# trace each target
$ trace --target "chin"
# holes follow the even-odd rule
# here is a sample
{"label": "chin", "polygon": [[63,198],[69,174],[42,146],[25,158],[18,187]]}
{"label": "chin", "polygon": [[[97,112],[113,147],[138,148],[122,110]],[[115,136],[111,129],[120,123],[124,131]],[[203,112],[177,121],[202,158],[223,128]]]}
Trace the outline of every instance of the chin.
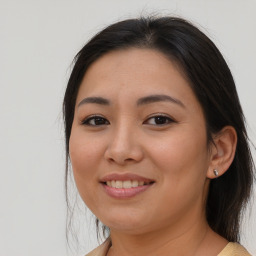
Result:
{"label": "chin", "polygon": [[145,217],[141,216],[132,214],[127,214],[127,211],[126,214],[119,214],[121,213],[115,214],[111,214],[111,216],[103,216],[105,217],[101,219],[101,222],[112,230],[116,230],[121,232],[137,234],[142,233],[143,227],[147,226],[145,222]]}

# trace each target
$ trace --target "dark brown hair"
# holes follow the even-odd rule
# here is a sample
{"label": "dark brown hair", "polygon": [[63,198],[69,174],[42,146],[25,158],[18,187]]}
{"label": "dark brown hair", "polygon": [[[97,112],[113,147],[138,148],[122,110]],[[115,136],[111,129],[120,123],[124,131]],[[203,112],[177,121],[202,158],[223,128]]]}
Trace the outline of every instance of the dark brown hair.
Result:
{"label": "dark brown hair", "polygon": [[75,103],[79,87],[88,67],[101,56],[112,51],[133,47],[155,49],[167,56],[171,61],[175,61],[188,79],[189,83],[202,107],[206,121],[208,141],[212,142],[212,135],[218,132],[225,126],[229,125],[234,127],[237,133],[238,141],[234,160],[226,173],[217,179],[211,180],[206,207],[206,215],[208,223],[213,230],[230,241],[239,241],[241,216],[251,194],[253,179],[253,162],[249,146],[244,117],[232,75],[223,57],[212,41],[196,27],[187,21],[180,18],[171,17],[128,19],[109,26],[92,38],[79,52],[75,58],[75,64],[68,83],[64,99],[63,107],[66,144],[66,181],[69,170],[68,166],[69,158],[69,141],[74,114]]}

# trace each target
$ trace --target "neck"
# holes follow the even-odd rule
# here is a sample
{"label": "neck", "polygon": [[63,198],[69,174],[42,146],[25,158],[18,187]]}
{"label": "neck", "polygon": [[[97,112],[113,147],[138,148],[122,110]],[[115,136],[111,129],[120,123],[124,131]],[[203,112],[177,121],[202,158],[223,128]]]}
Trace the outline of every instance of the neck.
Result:
{"label": "neck", "polygon": [[179,256],[180,255],[195,256],[216,255],[224,248],[227,243],[227,241],[212,231],[205,220],[201,223],[195,222],[187,229],[177,233],[177,230],[170,231],[169,227],[153,232],[133,235],[116,231],[117,230],[111,230],[111,239],[112,245],[107,255],[110,256],[114,256],[118,255],[127,256],[133,255],[134,256],[159,256],[175,255]]}

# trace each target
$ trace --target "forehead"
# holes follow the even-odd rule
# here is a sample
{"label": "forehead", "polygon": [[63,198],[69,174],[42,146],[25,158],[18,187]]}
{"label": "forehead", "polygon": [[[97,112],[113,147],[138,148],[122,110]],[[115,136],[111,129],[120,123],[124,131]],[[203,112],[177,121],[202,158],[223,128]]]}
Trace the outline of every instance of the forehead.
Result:
{"label": "forehead", "polygon": [[142,97],[146,94],[170,94],[173,96],[181,98],[191,97],[196,100],[193,92],[187,80],[176,63],[171,61],[163,54],[157,50],[132,48],[132,49],[119,50],[108,53],[104,55],[93,63],[88,69],[82,81],[78,94],[77,101],[82,100],[83,97],[90,96],[103,96],[113,98],[122,98],[122,95],[131,96],[135,98]]}

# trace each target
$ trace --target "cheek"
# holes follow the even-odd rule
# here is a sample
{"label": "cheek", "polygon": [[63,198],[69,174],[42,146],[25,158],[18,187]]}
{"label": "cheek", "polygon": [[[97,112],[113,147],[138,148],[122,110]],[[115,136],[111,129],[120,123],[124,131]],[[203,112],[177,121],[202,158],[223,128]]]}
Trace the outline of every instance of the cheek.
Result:
{"label": "cheek", "polygon": [[166,136],[166,138],[160,141],[153,141],[152,144],[155,147],[151,147],[151,158],[155,160],[158,164],[162,164],[164,166],[172,168],[176,166],[188,165],[190,164],[191,166],[195,165],[203,159],[207,158],[207,146],[206,141],[199,136],[194,135],[192,136],[186,136],[180,135],[170,136]]}
{"label": "cheek", "polygon": [[82,197],[85,193],[92,185],[92,181],[97,179],[97,169],[99,164],[102,157],[102,147],[95,137],[95,140],[89,139],[85,136],[79,131],[73,130],[71,134],[69,146],[70,152],[70,156],[74,177],[79,191]]}
{"label": "cheek", "polygon": [[202,189],[206,176],[206,172],[208,168],[209,160],[208,152],[207,148],[206,137],[199,133],[189,133],[184,131],[184,133],[176,134],[173,136],[168,136],[164,139],[153,141],[151,149],[149,153],[156,169],[161,170],[160,174],[161,174],[160,178],[164,184],[166,190],[172,190],[176,192],[181,191],[187,191],[186,188],[195,186],[196,183],[198,189],[197,194],[201,188]]}
{"label": "cheek", "polygon": [[196,135],[187,137],[181,136],[176,136],[172,138],[169,138],[159,143],[155,141],[151,150],[151,158],[154,162],[155,169],[158,170],[159,178],[161,187],[160,196],[156,198],[155,204],[159,206],[157,211],[163,211],[160,213],[164,216],[168,212],[175,215],[175,211],[179,215],[182,211],[186,212],[188,208],[192,208],[200,203],[204,197],[205,193],[204,186],[205,188],[206,172],[208,165],[208,159],[207,148],[205,140]]}
{"label": "cheek", "polygon": [[84,132],[78,128],[77,129],[76,127],[72,129],[69,145],[70,156],[73,168],[77,171],[79,172],[83,172],[84,168],[90,167],[89,166],[93,163],[95,163],[94,159],[100,156],[102,149],[102,143],[100,143],[100,139],[96,137],[92,139],[90,135],[85,136]]}

